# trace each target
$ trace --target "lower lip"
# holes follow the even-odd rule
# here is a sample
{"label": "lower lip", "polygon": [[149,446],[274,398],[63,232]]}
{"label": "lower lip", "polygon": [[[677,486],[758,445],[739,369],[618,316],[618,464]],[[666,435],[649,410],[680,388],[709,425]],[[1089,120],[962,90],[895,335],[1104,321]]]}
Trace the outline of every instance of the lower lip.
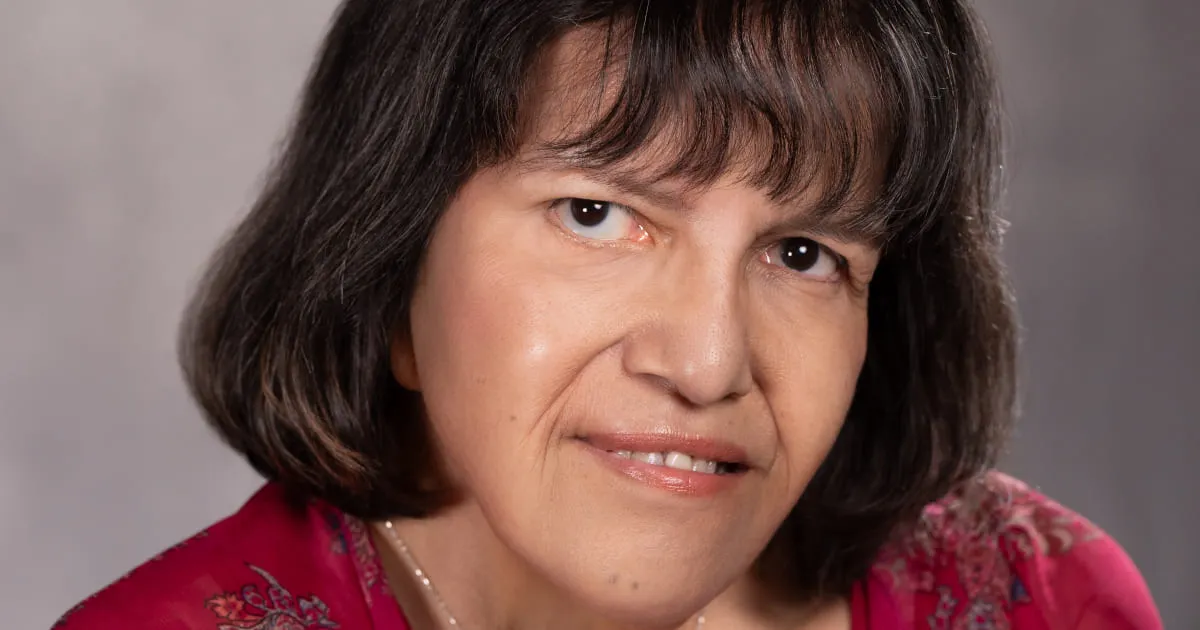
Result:
{"label": "lower lip", "polygon": [[622,457],[616,454],[593,446],[581,440],[581,445],[596,456],[605,465],[615,471],[643,484],[684,496],[697,497],[711,497],[733,489],[745,476],[745,472],[739,472],[724,474],[712,474],[681,470],[663,466],[649,464],[635,459]]}

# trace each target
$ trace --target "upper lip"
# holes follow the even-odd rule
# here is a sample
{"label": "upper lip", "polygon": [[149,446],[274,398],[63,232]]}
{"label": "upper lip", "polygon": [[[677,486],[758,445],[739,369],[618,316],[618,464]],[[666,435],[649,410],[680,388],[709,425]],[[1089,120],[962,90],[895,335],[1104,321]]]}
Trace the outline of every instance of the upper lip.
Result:
{"label": "upper lip", "polygon": [[597,448],[610,451],[623,450],[637,452],[677,452],[694,457],[716,462],[747,465],[748,457],[743,448],[729,441],[692,434],[665,432],[638,433],[634,432],[612,432],[610,433],[591,433],[579,437],[581,440]]}

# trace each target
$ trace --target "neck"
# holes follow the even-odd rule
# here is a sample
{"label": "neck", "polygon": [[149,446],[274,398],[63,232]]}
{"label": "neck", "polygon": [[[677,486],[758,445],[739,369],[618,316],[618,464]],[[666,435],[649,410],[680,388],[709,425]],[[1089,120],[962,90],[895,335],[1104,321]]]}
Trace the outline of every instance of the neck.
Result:
{"label": "neck", "polygon": [[[665,624],[639,624],[615,620],[573,598],[534,571],[495,536],[476,505],[464,504],[427,519],[392,522],[394,530],[407,546],[413,559],[432,581],[438,595],[462,628],[469,630],[495,629],[506,630],[546,630],[568,627],[583,630],[690,630],[696,627],[695,617]],[[376,545],[384,551],[384,564],[397,598],[415,628],[448,628],[447,616],[431,592],[414,579],[413,570],[397,552],[397,545],[385,529],[376,527]]]}
{"label": "neck", "polygon": [[[720,630],[724,628],[849,628],[849,622],[840,622],[842,601],[831,607],[764,606],[763,593],[749,577],[738,580],[702,610],[681,618],[649,620],[618,619],[576,599],[531,568],[495,535],[477,506],[468,502],[431,518],[393,522],[395,533],[405,542],[414,561],[432,582],[445,607],[463,629],[536,630],[575,628],[582,630],[691,630],[698,627],[698,615],[705,615],[704,630]],[[415,629],[448,629],[448,616],[430,590],[417,583],[412,569],[398,552],[397,543],[381,526],[374,532],[394,594]]]}

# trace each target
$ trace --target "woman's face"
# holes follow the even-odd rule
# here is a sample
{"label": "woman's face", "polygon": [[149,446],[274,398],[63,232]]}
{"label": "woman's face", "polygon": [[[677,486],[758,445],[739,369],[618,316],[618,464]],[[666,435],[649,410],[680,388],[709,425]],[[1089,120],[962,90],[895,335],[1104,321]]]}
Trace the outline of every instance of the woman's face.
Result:
{"label": "woman's face", "polygon": [[[667,181],[638,181],[637,172],[654,172],[652,155],[622,171],[590,172],[524,153],[521,159],[477,172],[450,203],[433,236],[411,307],[411,335],[393,348],[393,369],[401,384],[420,391],[447,469],[499,539],[537,572],[597,606],[697,608],[743,574],[788,514],[835,440],[850,405],[866,348],[866,286],[878,258],[875,248],[812,220],[803,201],[785,207],[731,178],[701,190],[686,190]],[[551,137],[572,125],[571,118],[545,112],[536,119],[535,139]],[[571,89],[547,89],[545,98],[570,99]],[[552,103],[541,112],[570,111],[569,103]],[[569,88],[570,76],[551,80]]]}

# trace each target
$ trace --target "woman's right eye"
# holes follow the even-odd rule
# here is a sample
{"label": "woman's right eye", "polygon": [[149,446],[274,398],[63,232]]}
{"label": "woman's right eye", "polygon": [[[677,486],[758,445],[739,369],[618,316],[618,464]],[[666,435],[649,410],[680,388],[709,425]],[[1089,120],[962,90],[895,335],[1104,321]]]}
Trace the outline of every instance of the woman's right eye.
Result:
{"label": "woman's right eye", "polygon": [[638,221],[633,210],[623,205],[608,201],[577,198],[564,198],[555,202],[550,209],[564,228],[585,239],[597,241],[622,241],[641,242],[648,238],[648,234]]}

